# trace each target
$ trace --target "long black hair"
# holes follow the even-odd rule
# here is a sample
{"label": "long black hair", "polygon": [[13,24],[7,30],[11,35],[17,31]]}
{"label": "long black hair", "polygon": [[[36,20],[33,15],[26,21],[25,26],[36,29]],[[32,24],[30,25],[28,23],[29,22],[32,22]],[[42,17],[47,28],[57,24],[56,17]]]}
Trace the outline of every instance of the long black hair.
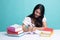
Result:
{"label": "long black hair", "polygon": [[[42,27],[43,23],[42,24],[42,20],[44,16],[45,9],[43,5],[41,4],[37,4],[34,9],[32,13],[33,14],[31,14],[27,16],[31,18],[31,20],[33,20],[36,28],[37,27]],[[42,15],[37,18],[35,18],[34,14],[36,9],[40,9],[41,13],[40,14]],[[34,20],[35,20],[36,21],[34,21]]]}

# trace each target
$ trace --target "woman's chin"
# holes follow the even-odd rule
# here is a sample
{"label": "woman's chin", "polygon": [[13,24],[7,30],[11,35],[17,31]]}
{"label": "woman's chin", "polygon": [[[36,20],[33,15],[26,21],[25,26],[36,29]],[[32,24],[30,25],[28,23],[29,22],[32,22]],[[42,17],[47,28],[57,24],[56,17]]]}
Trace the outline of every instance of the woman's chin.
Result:
{"label": "woman's chin", "polygon": [[34,18],[39,18],[37,16]]}

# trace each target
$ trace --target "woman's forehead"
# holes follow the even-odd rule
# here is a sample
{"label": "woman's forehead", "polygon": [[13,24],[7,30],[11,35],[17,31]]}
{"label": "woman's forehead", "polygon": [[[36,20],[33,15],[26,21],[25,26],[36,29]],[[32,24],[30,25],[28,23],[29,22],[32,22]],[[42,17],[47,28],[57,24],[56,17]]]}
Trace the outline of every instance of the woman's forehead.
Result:
{"label": "woman's forehead", "polygon": [[41,12],[40,9],[36,9],[36,11],[40,13]]}

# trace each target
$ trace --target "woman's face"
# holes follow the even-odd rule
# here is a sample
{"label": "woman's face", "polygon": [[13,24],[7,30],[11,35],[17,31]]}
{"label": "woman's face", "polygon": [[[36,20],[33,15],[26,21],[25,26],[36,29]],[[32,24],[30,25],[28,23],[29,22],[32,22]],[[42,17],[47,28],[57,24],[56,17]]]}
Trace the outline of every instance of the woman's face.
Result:
{"label": "woman's face", "polygon": [[41,13],[40,9],[36,9],[34,14],[36,19],[37,18],[42,15],[39,13]]}

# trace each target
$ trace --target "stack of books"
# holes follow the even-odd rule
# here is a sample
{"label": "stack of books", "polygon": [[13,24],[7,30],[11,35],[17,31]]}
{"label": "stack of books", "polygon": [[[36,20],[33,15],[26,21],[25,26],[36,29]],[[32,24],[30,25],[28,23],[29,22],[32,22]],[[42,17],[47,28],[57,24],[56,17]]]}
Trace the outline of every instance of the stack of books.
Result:
{"label": "stack of books", "polygon": [[37,33],[41,36],[46,37],[50,37],[53,33],[53,29],[51,28],[45,28],[41,30],[36,30],[36,34]]}
{"label": "stack of books", "polygon": [[45,28],[41,31],[40,36],[49,37],[53,34],[53,29],[51,28]]}
{"label": "stack of books", "polygon": [[23,31],[22,26],[18,25],[19,24],[15,24],[10,26],[7,28],[7,33],[10,35],[19,35],[19,34],[23,33]]}

